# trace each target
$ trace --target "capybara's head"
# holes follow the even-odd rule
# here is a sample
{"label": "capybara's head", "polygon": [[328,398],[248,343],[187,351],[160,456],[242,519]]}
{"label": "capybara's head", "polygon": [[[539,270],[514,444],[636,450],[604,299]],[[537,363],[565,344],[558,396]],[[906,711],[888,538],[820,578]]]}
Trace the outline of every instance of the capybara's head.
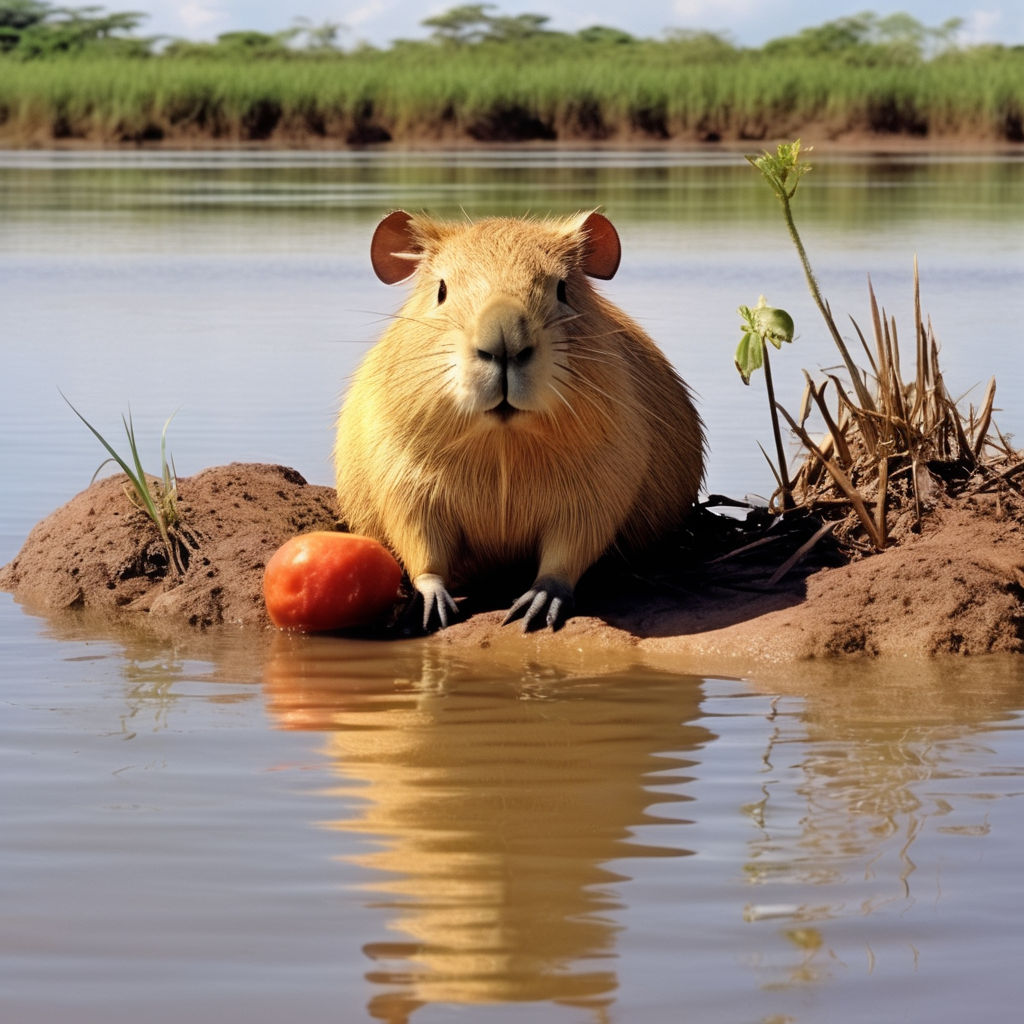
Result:
{"label": "capybara's head", "polygon": [[570,409],[568,346],[585,331],[584,322],[596,315],[596,296],[586,278],[610,279],[619,267],[620,243],[613,225],[598,212],[560,220],[494,218],[476,222],[448,223],[397,211],[385,218],[377,228],[370,250],[376,276],[389,285],[415,276],[414,291],[399,315],[415,340],[423,346],[423,358],[437,360],[431,386],[452,403],[457,416],[479,423],[515,428],[518,413],[553,414]]}

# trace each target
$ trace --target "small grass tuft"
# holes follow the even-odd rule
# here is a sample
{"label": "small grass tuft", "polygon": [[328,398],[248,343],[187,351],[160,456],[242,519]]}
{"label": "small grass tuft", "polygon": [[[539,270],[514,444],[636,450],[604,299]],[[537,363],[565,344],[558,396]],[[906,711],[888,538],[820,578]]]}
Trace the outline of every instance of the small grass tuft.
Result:
{"label": "small grass tuft", "polygon": [[160,438],[161,472],[159,481],[148,476],[144,471],[138,449],[131,413],[122,417],[127,439],[131,462],[127,461],[60,391],[62,398],[108,452],[110,457],[100,464],[93,476],[93,481],[108,462],[115,462],[129,479],[124,489],[129,500],[149,517],[157,528],[167,552],[168,564],[179,576],[183,575],[187,564],[182,551],[182,544],[174,532],[179,520],[177,505],[177,477],[172,460],[168,460],[166,445],[166,433],[174,414],[165,423]]}

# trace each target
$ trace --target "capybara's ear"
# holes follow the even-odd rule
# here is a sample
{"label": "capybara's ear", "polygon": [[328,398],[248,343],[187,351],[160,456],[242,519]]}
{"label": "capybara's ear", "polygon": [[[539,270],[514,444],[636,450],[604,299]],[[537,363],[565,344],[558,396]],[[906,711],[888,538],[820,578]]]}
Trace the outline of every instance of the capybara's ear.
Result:
{"label": "capybara's ear", "polygon": [[580,229],[586,240],[584,249],[582,269],[588,276],[604,280],[613,278],[618,269],[621,257],[621,246],[618,234],[611,222],[600,213],[592,212],[583,223]]}
{"label": "capybara's ear", "polygon": [[371,242],[371,263],[378,278],[386,284],[396,284],[410,277],[416,270],[418,261],[422,255],[422,245],[412,231],[412,217],[404,211],[398,210],[391,213],[381,221],[376,229]]}

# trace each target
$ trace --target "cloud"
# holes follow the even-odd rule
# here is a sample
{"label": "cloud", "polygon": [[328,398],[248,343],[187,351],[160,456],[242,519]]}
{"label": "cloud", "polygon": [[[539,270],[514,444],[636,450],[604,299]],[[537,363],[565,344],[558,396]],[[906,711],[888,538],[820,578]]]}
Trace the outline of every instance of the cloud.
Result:
{"label": "cloud", "polygon": [[211,25],[226,20],[223,12],[215,8],[207,6],[194,0],[177,7],[177,16],[186,29],[191,32],[199,31]]}
{"label": "cloud", "polygon": [[370,0],[347,12],[344,17],[344,22],[347,27],[357,28],[369,22],[371,23],[383,17],[393,8],[394,4],[385,0]]}
{"label": "cloud", "polygon": [[999,10],[986,10],[974,9],[964,20],[964,24],[959,33],[960,41],[968,45],[972,45],[988,42],[1000,42],[1002,15]]}
{"label": "cloud", "polygon": [[733,17],[742,16],[755,12],[758,0],[673,0],[672,11],[674,16],[685,22],[702,24],[709,23],[720,23]]}

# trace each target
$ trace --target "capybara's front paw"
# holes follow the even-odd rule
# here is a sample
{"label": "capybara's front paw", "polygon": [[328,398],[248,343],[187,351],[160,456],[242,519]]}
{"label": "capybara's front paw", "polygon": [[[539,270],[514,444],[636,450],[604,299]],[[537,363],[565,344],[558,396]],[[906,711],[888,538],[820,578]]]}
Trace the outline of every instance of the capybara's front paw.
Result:
{"label": "capybara's front paw", "polygon": [[558,630],[571,615],[574,606],[573,589],[566,581],[556,577],[546,576],[537,579],[529,590],[514,602],[505,619],[503,626],[522,618],[524,632],[549,626],[552,630]]}
{"label": "capybara's front paw", "polygon": [[422,602],[422,628],[424,632],[430,632],[437,628],[447,628],[450,620],[458,616],[458,609],[454,600],[448,592],[441,577],[434,574],[421,574],[414,579],[413,584]]}

